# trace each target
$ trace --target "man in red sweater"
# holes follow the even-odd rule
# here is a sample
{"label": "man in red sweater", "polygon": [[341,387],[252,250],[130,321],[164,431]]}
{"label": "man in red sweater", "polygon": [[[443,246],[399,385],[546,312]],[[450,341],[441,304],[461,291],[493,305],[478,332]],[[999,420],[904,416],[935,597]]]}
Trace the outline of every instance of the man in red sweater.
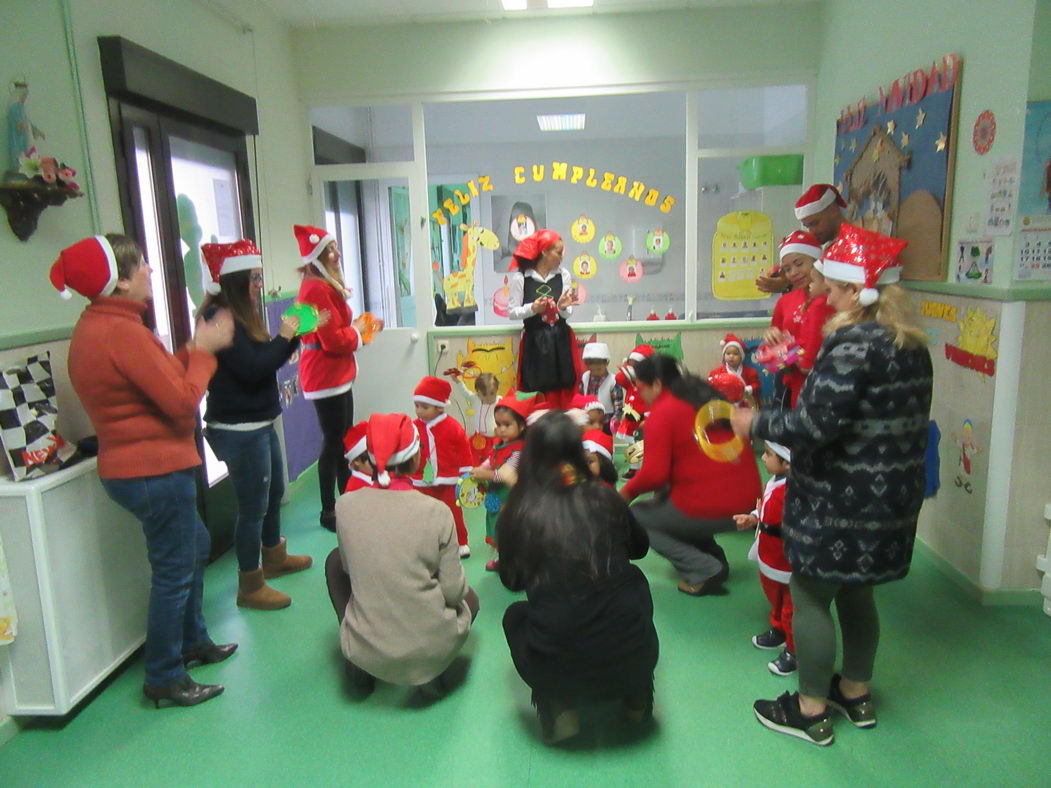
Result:
{"label": "man in red sweater", "polygon": [[201,463],[195,438],[197,408],[217,365],[214,353],[231,344],[234,326],[228,313],[220,313],[210,322],[198,322],[196,336],[173,357],[141,320],[151,296],[150,270],[137,243],[125,235],[88,237],[62,252],[49,277],[65,298],[70,297],[67,285],[92,300],[75,327],[69,350],[69,373],[72,384],[96,430],[99,444],[98,471],[102,484],[111,498],[142,521],[152,573],[145,651],[146,675],[144,694],[159,706],[161,699],[185,706],[201,703],[223,692],[222,685],[198,685],[186,673],[186,663],[222,661],[235,651],[236,644],[217,645],[209,638],[201,609],[204,569],[209,551],[209,535],[197,513],[194,468]]}

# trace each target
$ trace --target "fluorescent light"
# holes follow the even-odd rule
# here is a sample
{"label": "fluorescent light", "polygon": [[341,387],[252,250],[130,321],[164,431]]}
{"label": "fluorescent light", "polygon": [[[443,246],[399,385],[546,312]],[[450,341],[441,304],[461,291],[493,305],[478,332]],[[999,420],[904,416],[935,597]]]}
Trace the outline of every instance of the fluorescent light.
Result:
{"label": "fluorescent light", "polygon": [[575,131],[584,129],[586,116],[583,112],[579,114],[567,114],[537,115],[538,124],[541,131]]}
{"label": "fluorescent light", "polygon": [[501,0],[504,11],[520,11],[527,10],[528,0]]}
{"label": "fluorescent light", "polygon": [[594,3],[594,0],[547,0],[548,9],[582,8],[587,7],[593,7]]}

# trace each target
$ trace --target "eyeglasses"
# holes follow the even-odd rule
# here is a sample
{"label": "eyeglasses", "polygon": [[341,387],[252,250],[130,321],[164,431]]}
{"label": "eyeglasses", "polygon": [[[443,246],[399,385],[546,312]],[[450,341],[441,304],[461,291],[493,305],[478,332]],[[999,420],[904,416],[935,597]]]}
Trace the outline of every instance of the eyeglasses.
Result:
{"label": "eyeglasses", "polygon": [[262,273],[251,273],[250,276],[250,282],[253,284],[259,284],[263,283],[264,279]]}

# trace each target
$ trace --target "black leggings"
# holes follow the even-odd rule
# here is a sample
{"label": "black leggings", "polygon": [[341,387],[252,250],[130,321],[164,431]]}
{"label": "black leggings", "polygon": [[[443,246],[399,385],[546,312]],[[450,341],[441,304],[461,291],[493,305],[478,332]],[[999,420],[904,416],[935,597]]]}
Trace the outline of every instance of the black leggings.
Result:
{"label": "black leggings", "polygon": [[322,447],[318,461],[318,474],[322,512],[333,512],[336,497],[344,491],[350,476],[349,465],[344,456],[343,438],[353,423],[353,402],[352,389],[346,392],[335,396],[312,400],[317,416],[323,439]]}

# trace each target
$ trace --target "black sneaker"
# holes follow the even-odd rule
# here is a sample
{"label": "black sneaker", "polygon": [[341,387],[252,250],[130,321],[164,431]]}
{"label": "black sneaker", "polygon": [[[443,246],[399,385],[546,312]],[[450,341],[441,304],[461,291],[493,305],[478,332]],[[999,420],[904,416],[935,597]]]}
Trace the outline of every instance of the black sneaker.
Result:
{"label": "black sneaker", "polygon": [[802,739],[820,746],[830,745],[835,740],[830,715],[827,709],[821,715],[805,716],[800,711],[797,693],[785,692],[775,700],[757,700],[753,706],[756,718],[764,726],[772,730]]}
{"label": "black sneaker", "polygon": [[753,636],[751,640],[753,645],[758,649],[767,650],[775,650],[784,646],[786,639],[784,632],[776,628],[772,628],[763,633]]}
{"label": "black sneaker", "polygon": [[796,657],[786,647],[774,660],[768,663],[768,669],[776,675],[783,676],[788,676],[797,671],[797,662]]}
{"label": "black sneaker", "polygon": [[840,687],[841,675],[835,674],[831,681],[827,701],[830,706],[846,716],[856,728],[874,728],[877,723],[875,712],[870,693],[865,694],[857,698],[848,699],[843,696]]}

